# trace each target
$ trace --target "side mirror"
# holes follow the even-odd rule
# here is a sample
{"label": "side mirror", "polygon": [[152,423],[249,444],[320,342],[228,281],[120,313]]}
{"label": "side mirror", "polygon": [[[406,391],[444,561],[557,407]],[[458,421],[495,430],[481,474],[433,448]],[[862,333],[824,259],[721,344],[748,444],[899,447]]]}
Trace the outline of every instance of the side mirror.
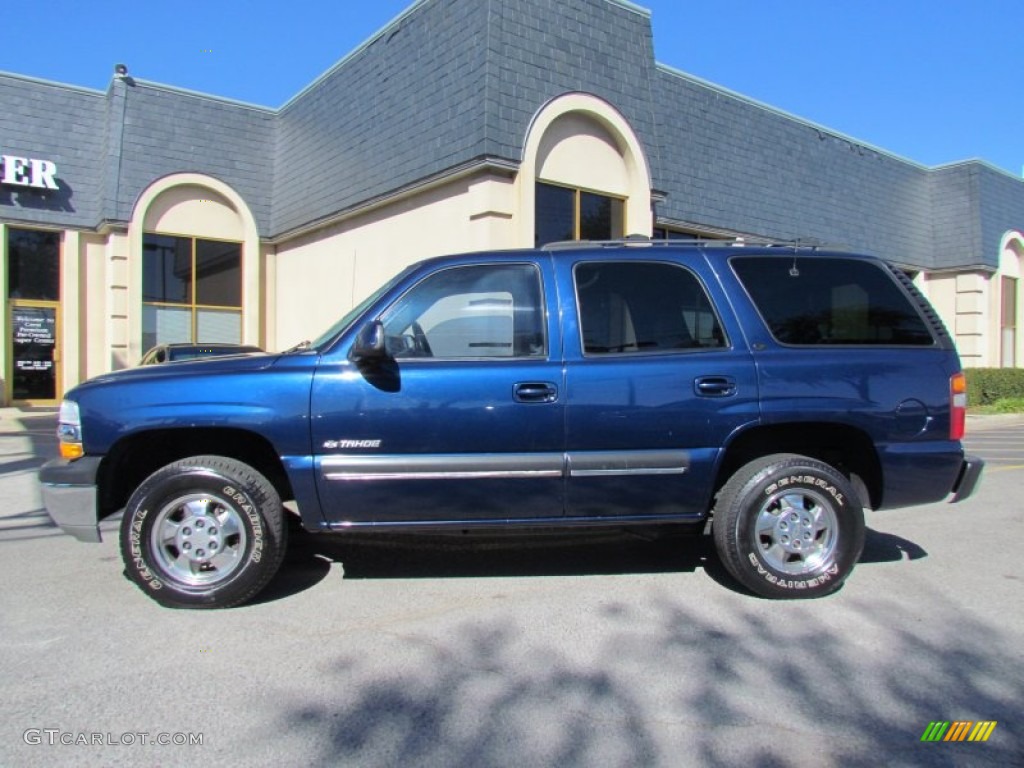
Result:
{"label": "side mirror", "polygon": [[350,353],[350,358],[355,362],[363,362],[378,361],[384,359],[388,356],[386,347],[384,327],[380,320],[374,320],[366,325],[358,332]]}

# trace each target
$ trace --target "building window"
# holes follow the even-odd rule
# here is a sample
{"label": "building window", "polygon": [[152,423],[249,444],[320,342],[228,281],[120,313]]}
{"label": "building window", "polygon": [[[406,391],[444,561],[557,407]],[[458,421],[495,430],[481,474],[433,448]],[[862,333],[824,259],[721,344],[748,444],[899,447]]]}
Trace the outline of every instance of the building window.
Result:
{"label": "building window", "polygon": [[60,235],[55,232],[16,229],[12,227],[8,231],[8,298],[42,301],[59,301],[59,267]]}
{"label": "building window", "polygon": [[625,232],[624,212],[625,207],[622,199],[576,188],[560,186],[543,182],[536,182],[535,243],[538,247],[554,242],[570,240],[608,240],[622,238]]}
{"label": "building window", "polygon": [[652,234],[652,238],[656,240],[674,240],[697,241],[712,241],[726,239],[722,237],[715,237],[704,234],[682,230],[678,230],[661,227],[654,227]]}
{"label": "building window", "polygon": [[240,243],[146,233],[143,240],[143,350],[164,343],[241,343],[242,272]]}
{"label": "building window", "polygon": [[1001,366],[1006,367],[1016,367],[1017,320],[1018,296],[1018,278],[1002,276],[1001,281]]}

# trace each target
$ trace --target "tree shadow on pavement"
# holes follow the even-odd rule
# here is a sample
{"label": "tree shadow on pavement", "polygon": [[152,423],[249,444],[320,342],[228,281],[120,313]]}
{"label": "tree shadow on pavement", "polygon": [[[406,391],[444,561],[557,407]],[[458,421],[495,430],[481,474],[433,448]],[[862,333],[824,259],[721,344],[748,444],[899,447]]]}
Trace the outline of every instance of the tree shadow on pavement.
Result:
{"label": "tree shadow on pavement", "polygon": [[[279,729],[320,746],[319,765],[514,766],[755,766],[827,765],[870,768],[880,765],[1005,766],[1021,764],[1024,665],[1012,640],[993,625],[963,616],[955,605],[938,597],[931,609],[947,618],[921,627],[907,622],[903,606],[888,600],[834,604],[833,621],[816,623],[805,613],[822,601],[784,606],[765,602],[696,606],[675,595],[655,594],[640,604],[607,604],[600,634],[567,648],[512,613],[378,637],[382,653],[371,658],[324,647],[323,686],[284,704]],[[922,744],[920,737],[931,720],[993,720],[999,723],[987,744]],[[387,666],[388,654],[403,661],[398,671]]]}

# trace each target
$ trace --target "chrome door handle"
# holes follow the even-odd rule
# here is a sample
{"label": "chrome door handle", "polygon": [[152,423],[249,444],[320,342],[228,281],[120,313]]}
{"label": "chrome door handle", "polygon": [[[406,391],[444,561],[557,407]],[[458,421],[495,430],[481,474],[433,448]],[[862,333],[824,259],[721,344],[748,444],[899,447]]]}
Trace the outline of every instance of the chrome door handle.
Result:
{"label": "chrome door handle", "polygon": [[514,385],[514,401],[524,403],[552,403],[556,401],[558,397],[558,390],[555,384],[548,382],[525,382]]}
{"label": "chrome door handle", "polygon": [[737,387],[735,379],[730,376],[703,376],[695,379],[694,384],[694,391],[698,396],[709,397],[725,397],[735,395],[737,391]]}

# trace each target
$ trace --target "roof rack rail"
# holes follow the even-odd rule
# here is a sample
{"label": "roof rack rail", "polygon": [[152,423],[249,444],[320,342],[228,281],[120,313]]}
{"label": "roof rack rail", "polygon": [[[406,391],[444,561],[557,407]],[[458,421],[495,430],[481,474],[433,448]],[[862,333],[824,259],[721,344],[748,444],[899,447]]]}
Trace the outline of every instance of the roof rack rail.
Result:
{"label": "roof rack rail", "polygon": [[540,247],[545,250],[559,251],[589,248],[676,246],[692,246],[710,248],[736,247],[781,248],[816,251],[824,249],[835,250],[849,250],[845,246],[831,245],[815,239],[776,240],[762,239],[748,239],[742,236],[730,239],[656,239],[641,235],[631,235],[624,238],[607,240],[575,240],[551,242]]}

